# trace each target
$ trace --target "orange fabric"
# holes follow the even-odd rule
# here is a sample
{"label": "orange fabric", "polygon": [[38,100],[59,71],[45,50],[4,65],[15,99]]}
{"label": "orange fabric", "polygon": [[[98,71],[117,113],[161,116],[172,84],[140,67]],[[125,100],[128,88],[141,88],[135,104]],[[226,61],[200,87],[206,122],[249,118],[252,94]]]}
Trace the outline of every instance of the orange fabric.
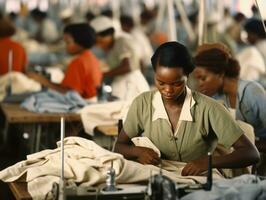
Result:
{"label": "orange fabric", "polygon": [[27,63],[27,57],[25,49],[18,43],[14,41],[9,38],[4,38],[0,39],[0,75],[6,74],[8,71],[8,61],[9,51],[12,50],[13,52],[13,71],[24,72],[25,72]]}
{"label": "orange fabric", "polygon": [[166,33],[162,32],[156,32],[152,34],[151,37],[151,42],[157,46],[158,46],[168,41],[168,38]]}
{"label": "orange fabric", "polygon": [[87,50],[81,54],[71,61],[67,68],[64,79],[61,84],[63,86],[77,91],[82,97],[86,98],[90,98],[96,96],[96,88],[101,85],[102,77],[102,73],[100,68],[100,64],[96,57],[95,56],[91,51]]}

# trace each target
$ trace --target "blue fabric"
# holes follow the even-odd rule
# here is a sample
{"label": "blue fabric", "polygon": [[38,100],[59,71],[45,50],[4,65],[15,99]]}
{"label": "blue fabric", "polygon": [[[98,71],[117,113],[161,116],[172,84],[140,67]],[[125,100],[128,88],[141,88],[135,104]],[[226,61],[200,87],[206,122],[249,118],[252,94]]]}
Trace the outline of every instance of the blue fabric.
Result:
{"label": "blue fabric", "polygon": [[[211,191],[200,190],[189,194],[181,198],[181,200],[256,200],[260,200],[265,199],[266,195],[266,180],[261,181],[256,177],[253,175],[243,175],[232,179],[228,179],[218,180],[214,182]],[[259,182],[255,183],[256,179]]]}
{"label": "blue fabric", "polygon": [[26,99],[22,102],[21,107],[33,112],[37,112],[42,113],[46,112],[53,113],[62,113],[75,112],[83,107],[87,105],[87,103],[78,93],[74,91],[70,91],[68,92],[64,95],[60,93],[53,90],[49,90],[47,91],[38,93],[31,96]]}
{"label": "blue fabric", "polygon": [[50,66],[59,62],[59,60],[58,56],[54,53],[50,53],[46,52],[48,53],[32,52],[34,53],[29,53],[28,56],[28,61],[30,66],[38,65],[45,66]]}
{"label": "blue fabric", "polygon": [[[266,92],[262,86],[256,82],[253,81],[239,80],[238,85],[237,99],[236,112],[236,119],[246,122],[250,124],[254,127],[255,135],[258,137],[266,137]],[[226,106],[230,108],[229,100],[228,102],[228,97],[224,94],[216,94],[212,97],[218,100],[223,100]]]}

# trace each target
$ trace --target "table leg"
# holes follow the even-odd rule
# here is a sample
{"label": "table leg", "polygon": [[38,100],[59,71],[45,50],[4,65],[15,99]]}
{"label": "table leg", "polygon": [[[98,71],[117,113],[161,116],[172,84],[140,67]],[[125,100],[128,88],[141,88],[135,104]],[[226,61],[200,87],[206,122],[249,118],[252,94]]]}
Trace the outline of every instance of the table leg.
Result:
{"label": "table leg", "polygon": [[8,140],[8,134],[9,124],[7,120],[5,120],[5,123],[3,133],[3,144],[6,145]]}
{"label": "table leg", "polygon": [[34,147],[35,152],[41,151],[40,150],[40,145],[41,137],[42,129],[42,125],[40,124],[38,124],[36,128],[37,129],[35,135],[35,149]]}

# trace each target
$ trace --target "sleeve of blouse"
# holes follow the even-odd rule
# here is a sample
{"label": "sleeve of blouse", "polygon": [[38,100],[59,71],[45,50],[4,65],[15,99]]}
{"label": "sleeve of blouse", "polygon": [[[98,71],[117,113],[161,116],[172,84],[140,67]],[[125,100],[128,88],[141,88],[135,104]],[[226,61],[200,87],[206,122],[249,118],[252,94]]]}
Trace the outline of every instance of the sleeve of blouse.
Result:
{"label": "sleeve of blouse", "polygon": [[75,60],[71,62],[67,68],[66,73],[65,71],[65,76],[62,82],[61,83],[63,86],[77,91],[81,94],[83,94],[83,86],[84,72],[82,72],[81,66],[82,66],[80,62],[77,60]]}
{"label": "sleeve of blouse", "polygon": [[239,138],[244,132],[243,131],[236,122],[230,114],[229,112],[224,106],[217,102],[213,102],[215,103],[211,104],[208,112],[209,120],[210,124],[218,139],[218,143],[221,144],[227,148],[230,148]]}
{"label": "sleeve of blouse", "polygon": [[142,94],[134,99],[131,105],[127,114],[127,116],[123,126],[123,129],[130,139],[131,138],[138,136],[143,130],[142,105]]}

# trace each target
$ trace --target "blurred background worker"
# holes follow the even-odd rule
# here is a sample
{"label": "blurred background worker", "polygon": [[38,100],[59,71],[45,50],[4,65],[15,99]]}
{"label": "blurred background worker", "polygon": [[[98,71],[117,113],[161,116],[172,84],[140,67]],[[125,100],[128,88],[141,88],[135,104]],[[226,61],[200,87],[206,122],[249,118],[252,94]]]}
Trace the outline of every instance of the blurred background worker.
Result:
{"label": "blurred background worker", "polygon": [[29,73],[29,76],[34,79],[39,81],[43,85],[50,88],[57,90],[61,92],[65,92],[69,90],[74,90],[78,92],[82,97],[87,98],[95,97],[97,92],[97,87],[99,87],[101,83],[102,77],[102,73],[100,69],[100,65],[98,60],[93,53],[89,49],[94,45],[96,36],[94,30],[86,23],[79,23],[75,24],[71,24],[66,26],[64,30],[64,40],[66,44],[66,49],[69,54],[76,55],[67,67],[63,81],[59,84],[54,84],[44,77],[38,74],[34,73]]}
{"label": "blurred background worker", "polygon": [[[14,24],[13,26],[12,22],[2,16],[0,16],[0,76],[5,74],[9,71],[9,67],[11,67],[13,71],[22,72],[24,73],[26,71],[27,63],[27,55],[25,50],[23,46],[18,42],[14,41],[11,37],[15,34],[16,30]],[[9,59],[13,59],[11,60],[9,62]],[[9,66],[10,64],[13,66]]]}
{"label": "blurred background worker", "polygon": [[113,22],[109,17],[103,16],[99,16],[91,20],[90,24],[96,32],[96,47],[100,49],[104,52],[105,57],[102,57],[102,59],[107,65],[107,70],[103,74],[106,82],[111,82],[113,91],[113,94],[121,99],[131,99],[140,93],[149,90],[149,86],[146,80],[141,72],[141,60],[138,53],[136,44],[131,35],[126,34],[122,34],[116,35],[114,26]]}

